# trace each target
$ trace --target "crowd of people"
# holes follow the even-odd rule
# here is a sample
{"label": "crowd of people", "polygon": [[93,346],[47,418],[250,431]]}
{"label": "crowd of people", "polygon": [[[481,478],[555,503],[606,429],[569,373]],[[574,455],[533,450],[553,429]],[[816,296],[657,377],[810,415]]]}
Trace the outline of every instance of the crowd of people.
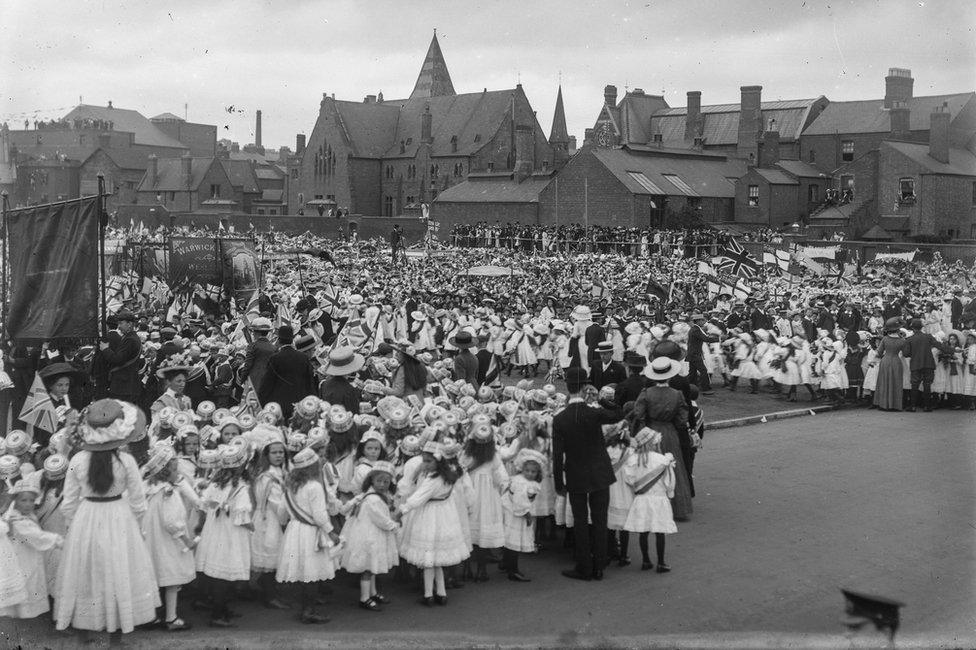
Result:
{"label": "crowd of people", "polygon": [[[599,581],[610,564],[630,565],[630,533],[636,534],[641,568],[667,574],[666,537],[692,516],[695,491],[694,461],[706,429],[707,400],[721,380],[724,389],[892,410],[975,409],[976,401],[976,308],[970,289],[975,271],[960,264],[896,262],[869,266],[850,284],[767,275],[748,283],[746,299],[713,290],[681,243],[643,258],[596,252],[554,255],[509,246],[443,251],[391,260],[380,244],[324,242],[310,235],[272,234],[264,243],[273,250],[329,250],[330,254],[268,260],[261,292],[247,300],[222,303],[197,296],[180,311],[133,296],[110,320],[110,330],[95,346],[66,341],[11,346],[5,355],[0,394],[13,425],[0,448],[0,616],[34,617],[50,611],[57,627],[128,632],[143,624],[176,632],[189,627],[185,611],[206,611],[217,628],[236,625],[233,605],[254,593],[269,609],[292,609],[304,624],[323,623],[320,586],[342,572],[358,576],[358,606],[376,612],[390,605],[389,579],[415,580],[422,606],[447,605],[447,588],[489,579],[488,566],[497,563],[513,583],[529,581],[519,557],[551,546],[557,528],[575,556],[566,578]],[[477,264],[509,269],[490,277],[466,275]],[[35,415],[48,408],[50,422]]]}

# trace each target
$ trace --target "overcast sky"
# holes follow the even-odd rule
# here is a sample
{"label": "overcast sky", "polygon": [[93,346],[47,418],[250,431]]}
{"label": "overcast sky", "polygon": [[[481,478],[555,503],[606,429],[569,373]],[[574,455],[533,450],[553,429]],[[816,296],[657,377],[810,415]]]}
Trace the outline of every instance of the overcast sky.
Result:
{"label": "overcast sky", "polygon": [[245,144],[253,141],[254,110],[262,109],[265,146],[294,145],[296,132],[311,133],[322,91],[353,102],[381,91],[388,100],[410,95],[435,27],[455,88],[460,93],[513,88],[519,79],[548,134],[561,72],[569,132],[580,139],[597,115],[606,83],[663,94],[671,106],[684,106],[686,90],[702,90],[702,104],[738,102],[740,85],[761,84],[764,100],[825,97],[842,100],[882,97],[888,67],[911,68],[917,95],[976,90],[976,4],[973,0],[795,1],[642,0],[638,2],[403,0],[214,0],[120,1],[8,0],[3,3],[0,48],[0,120],[22,129],[23,119],[61,117],[82,99],[86,103],[136,109],[148,117],[167,111],[182,115],[187,104],[189,121],[217,124],[219,135]]}

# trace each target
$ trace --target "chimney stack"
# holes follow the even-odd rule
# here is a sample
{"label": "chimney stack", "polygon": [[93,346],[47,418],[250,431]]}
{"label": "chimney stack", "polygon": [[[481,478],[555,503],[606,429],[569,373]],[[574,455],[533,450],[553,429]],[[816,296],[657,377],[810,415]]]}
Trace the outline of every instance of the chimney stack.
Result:
{"label": "chimney stack", "polygon": [[942,107],[941,107],[931,114],[931,118],[929,140],[929,155],[936,160],[945,164],[949,164],[949,147],[950,113]]}
{"label": "chimney stack", "polygon": [[901,139],[908,140],[910,132],[910,110],[908,106],[905,102],[897,101],[892,104],[890,111],[890,133],[893,139]]}
{"label": "chimney stack", "polygon": [[702,131],[701,126],[701,91],[687,91],[687,109],[684,140],[692,140],[701,136]]}
{"label": "chimney stack", "polygon": [[303,154],[306,147],[306,135],[301,133],[296,135],[296,155],[300,156]]}
{"label": "chimney stack", "polygon": [[158,159],[155,154],[151,154],[148,158],[148,167],[147,172],[151,187],[155,187],[158,182]]}
{"label": "chimney stack", "polygon": [[535,147],[534,128],[531,126],[516,126],[515,177],[516,182],[519,183],[531,176],[535,165]]}
{"label": "chimney stack", "polygon": [[766,168],[771,167],[780,160],[780,135],[778,131],[764,131],[763,136],[762,145],[760,151],[760,162],[758,166]]}
{"label": "chimney stack", "polygon": [[181,157],[181,185],[189,190],[192,177],[192,158],[188,152]]}
{"label": "chimney stack", "polygon": [[894,102],[907,102],[913,98],[913,79],[911,75],[911,70],[900,68],[890,68],[888,74],[885,78],[886,91],[884,101],[884,107],[890,109],[894,104]]}
{"label": "chimney stack", "polygon": [[430,112],[429,103],[425,108],[423,115],[422,113],[421,134],[421,141],[427,143],[431,143],[433,139],[432,134],[432,116]]}
{"label": "chimney stack", "polygon": [[741,96],[739,125],[738,126],[737,155],[742,158],[754,161],[758,158],[758,138],[763,129],[761,109],[761,96],[762,86],[744,86],[740,87]]}
{"label": "chimney stack", "polygon": [[257,109],[256,113],[255,136],[255,143],[256,147],[262,147],[262,111]]}
{"label": "chimney stack", "polygon": [[612,85],[605,86],[604,95],[605,103],[611,107],[615,107],[617,102],[617,86]]}

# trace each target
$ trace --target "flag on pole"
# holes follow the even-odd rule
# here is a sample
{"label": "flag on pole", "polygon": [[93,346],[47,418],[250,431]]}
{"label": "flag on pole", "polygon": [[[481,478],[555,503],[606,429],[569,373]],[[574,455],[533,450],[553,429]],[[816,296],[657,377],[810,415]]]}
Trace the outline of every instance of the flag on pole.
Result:
{"label": "flag on pole", "polygon": [[339,299],[338,292],[333,284],[327,284],[319,294],[319,303],[324,311],[334,318],[340,317],[344,310]]}
{"label": "flag on pole", "polygon": [[238,417],[242,415],[246,412],[251,412],[252,410],[251,404],[256,404],[260,405],[256,391],[249,377],[244,382],[240,404],[236,410],[235,415]]}
{"label": "flag on pole", "polygon": [[662,301],[666,300],[668,292],[664,287],[652,278],[649,277],[645,293],[656,297]]}
{"label": "flag on pole", "polygon": [[591,294],[594,299],[600,300],[609,295],[609,290],[603,281],[598,278],[594,278],[592,282]]}
{"label": "flag on pole", "polygon": [[35,378],[31,386],[23,407],[19,415],[20,420],[51,433],[56,433],[58,417],[56,410],[39,374],[35,372]]}
{"label": "flag on pole", "polygon": [[733,275],[750,278],[755,277],[758,273],[760,268],[758,262],[749,255],[747,251],[734,239],[730,239],[729,243],[721,249],[717,257],[713,258],[713,262],[719,270]]}

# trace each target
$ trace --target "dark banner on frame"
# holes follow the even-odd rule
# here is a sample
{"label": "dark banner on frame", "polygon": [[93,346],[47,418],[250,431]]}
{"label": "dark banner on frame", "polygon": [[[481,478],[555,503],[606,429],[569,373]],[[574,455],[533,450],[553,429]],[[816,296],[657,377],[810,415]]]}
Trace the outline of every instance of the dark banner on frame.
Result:
{"label": "dark banner on frame", "polygon": [[226,288],[230,291],[232,296],[240,300],[247,300],[259,286],[259,265],[254,241],[248,240],[242,240],[220,239],[224,279]]}
{"label": "dark banner on frame", "polygon": [[195,284],[208,285],[222,285],[222,265],[218,257],[218,251],[217,240],[212,238],[188,237],[174,237],[170,239],[169,269],[169,283],[171,288],[175,289]]}

